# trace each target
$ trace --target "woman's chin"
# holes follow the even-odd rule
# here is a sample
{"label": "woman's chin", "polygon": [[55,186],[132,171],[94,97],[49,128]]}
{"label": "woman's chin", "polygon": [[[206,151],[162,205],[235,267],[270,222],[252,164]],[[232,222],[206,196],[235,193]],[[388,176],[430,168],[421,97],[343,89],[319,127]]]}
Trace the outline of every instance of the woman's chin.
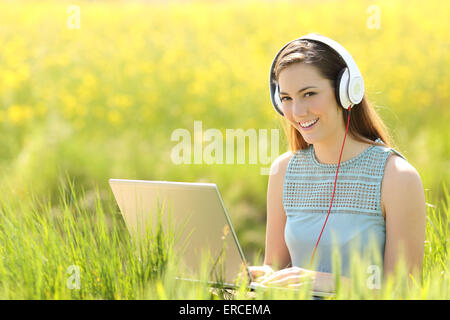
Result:
{"label": "woman's chin", "polygon": [[317,141],[317,137],[314,137],[314,135],[311,135],[300,131],[301,134],[305,142],[309,144],[313,144]]}

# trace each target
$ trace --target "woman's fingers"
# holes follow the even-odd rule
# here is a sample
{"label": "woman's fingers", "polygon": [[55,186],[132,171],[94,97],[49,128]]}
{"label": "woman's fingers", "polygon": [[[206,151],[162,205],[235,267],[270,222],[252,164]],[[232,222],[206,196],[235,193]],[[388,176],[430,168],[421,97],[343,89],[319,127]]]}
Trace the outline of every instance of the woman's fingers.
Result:
{"label": "woman's fingers", "polygon": [[275,272],[272,274],[267,276],[263,279],[260,279],[260,282],[265,285],[275,285],[279,286],[293,284],[307,281],[313,277],[314,271],[309,270],[296,267],[292,267]]}
{"label": "woman's fingers", "polygon": [[259,269],[261,268],[251,266],[248,268],[252,277],[252,278],[259,277],[265,274],[264,270]]}
{"label": "woman's fingers", "polygon": [[273,273],[274,271],[268,266],[249,266],[248,268],[253,279],[261,278]]}
{"label": "woman's fingers", "polygon": [[253,270],[255,271],[251,271],[252,277],[260,277],[265,275],[267,273],[263,270]]}
{"label": "woman's fingers", "polygon": [[267,280],[262,282],[263,285],[270,286],[285,286],[289,284],[298,282],[298,277],[297,275],[294,275],[290,276],[286,276],[282,278],[279,278],[275,280]]}
{"label": "woman's fingers", "polygon": [[267,279],[267,280],[261,282],[263,285],[268,286],[300,286],[304,284],[306,282],[311,280],[311,276],[307,274],[298,275],[294,274],[295,275],[285,275],[284,277],[278,278],[274,280]]}
{"label": "woman's fingers", "polygon": [[309,270],[298,267],[293,267],[280,270],[276,272],[269,266],[249,266],[249,270],[251,274],[253,280],[265,286],[300,286],[306,282],[306,281],[310,281],[314,273],[314,271]]}
{"label": "woman's fingers", "polygon": [[313,271],[297,267],[293,267],[284,269],[281,270],[273,273],[269,276],[267,280],[270,281],[275,281],[282,278],[289,276],[296,275],[311,274]]}

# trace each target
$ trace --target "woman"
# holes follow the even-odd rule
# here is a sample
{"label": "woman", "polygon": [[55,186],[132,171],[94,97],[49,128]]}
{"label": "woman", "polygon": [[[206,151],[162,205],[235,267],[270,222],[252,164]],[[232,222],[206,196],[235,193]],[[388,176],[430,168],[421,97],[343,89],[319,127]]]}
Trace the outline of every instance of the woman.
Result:
{"label": "woman", "polygon": [[[288,286],[300,286],[307,281],[313,280],[313,291],[334,291],[333,260],[333,247],[339,249],[342,279],[349,282],[352,249],[363,257],[372,248],[382,261],[374,266],[381,268],[384,279],[395,270],[396,263],[403,257],[410,274],[417,275],[421,273],[424,245],[426,208],[423,188],[420,176],[413,166],[399,153],[391,148],[391,140],[385,126],[369,103],[364,93],[364,83],[355,63],[347,51],[335,41],[314,33],[292,41],[282,48],[275,58],[270,71],[270,80],[279,92],[271,94],[274,107],[286,120],[290,150],[277,158],[272,165],[268,183],[266,243],[264,266],[250,266],[253,279],[265,285]],[[344,91],[355,83],[352,76],[361,82],[352,88],[361,96],[356,100]]]}

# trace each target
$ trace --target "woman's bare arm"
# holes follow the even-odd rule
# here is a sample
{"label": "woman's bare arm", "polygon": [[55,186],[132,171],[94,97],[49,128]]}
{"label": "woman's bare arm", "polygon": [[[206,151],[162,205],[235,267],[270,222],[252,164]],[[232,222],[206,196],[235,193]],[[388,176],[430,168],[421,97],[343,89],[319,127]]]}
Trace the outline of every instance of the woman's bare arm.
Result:
{"label": "woman's bare arm", "polygon": [[386,238],[384,260],[384,280],[395,271],[396,265],[402,254],[405,259],[407,269],[409,273],[415,276],[419,275],[422,269],[424,250],[426,215],[426,206],[423,186],[420,176],[414,167],[403,159],[397,156],[390,156],[386,164],[385,173],[382,184],[382,193],[383,201],[386,213]]}
{"label": "woman's bare arm", "polygon": [[291,152],[286,152],[278,157],[273,163],[271,167],[268,184],[267,199],[267,211],[266,232],[265,255],[264,264],[270,266],[275,270],[287,267],[291,261],[287,246],[286,245],[284,235],[284,231],[286,220],[286,215],[282,203],[284,178],[289,161],[294,154]]}

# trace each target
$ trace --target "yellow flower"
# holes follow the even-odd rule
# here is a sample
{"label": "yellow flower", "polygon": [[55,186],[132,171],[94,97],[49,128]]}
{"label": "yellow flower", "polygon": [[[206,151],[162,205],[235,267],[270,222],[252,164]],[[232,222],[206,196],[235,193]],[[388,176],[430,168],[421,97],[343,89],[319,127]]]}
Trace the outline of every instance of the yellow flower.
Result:
{"label": "yellow flower", "polygon": [[132,105],[132,101],[131,97],[127,95],[122,94],[113,97],[112,102],[113,104],[121,108],[127,108],[131,106]]}
{"label": "yellow flower", "polygon": [[120,124],[122,120],[121,115],[117,110],[112,110],[108,112],[108,121],[113,124],[116,125],[116,124]]}
{"label": "yellow flower", "polygon": [[15,104],[17,105],[12,105],[8,110],[8,117],[11,122],[15,124],[18,124],[23,122],[32,118],[33,114],[33,112],[30,106],[25,105],[21,105]]}
{"label": "yellow flower", "polygon": [[64,113],[69,117],[73,115],[77,106],[77,102],[75,98],[73,96],[69,95],[63,95],[61,98],[63,102],[64,109]]}
{"label": "yellow flower", "polygon": [[94,89],[95,88],[97,84],[97,80],[95,76],[89,73],[86,73],[83,77],[82,82],[82,86],[85,88],[90,88]]}
{"label": "yellow flower", "polygon": [[2,73],[3,83],[7,89],[14,89],[20,83],[20,79],[16,73],[12,71],[8,70],[3,70]]}
{"label": "yellow flower", "polygon": [[194,79],[188,86],[188,92],[193,95],[196,96],[200,96],[204,95],[206,91],[205,84],[203,82],[196,79]]}

